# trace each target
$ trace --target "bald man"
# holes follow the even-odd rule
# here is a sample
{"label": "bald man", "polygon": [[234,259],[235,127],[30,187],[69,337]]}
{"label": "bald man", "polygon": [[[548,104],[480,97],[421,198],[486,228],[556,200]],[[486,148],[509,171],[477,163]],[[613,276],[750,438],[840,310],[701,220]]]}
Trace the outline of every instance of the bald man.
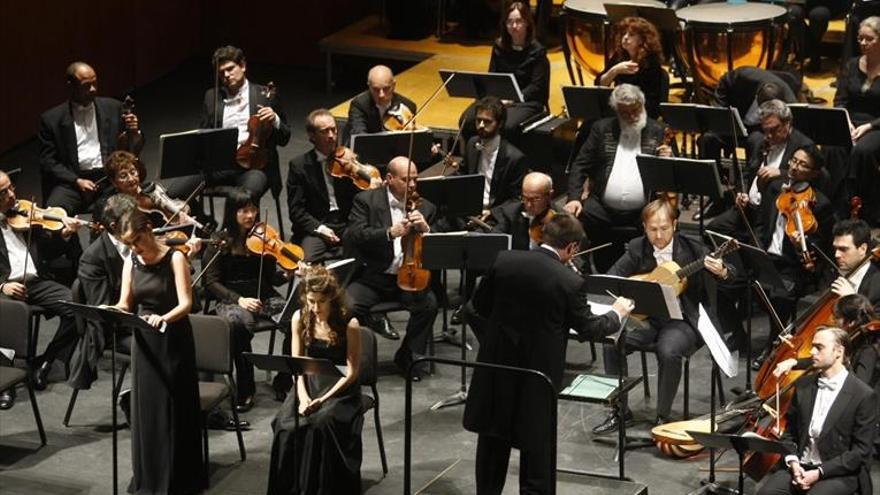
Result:
{"label": "bald man", "polygon": [[[406,328],[406,334],[393,360],[402,371],[406,370],[412,360],[425,352],[437,313],[437,301],[429,287],[423,291],[411,292],[402,291],[397,285],[397,274],[402,262],[402,238],[411,231],[429,232],[436,214],[435,206],[423,198],[417,209],[407,213],[403,205],[407,183],[411,191],[416,189],[417,168],[405,157],[395,157],[388,165],[384,185],[378,188],[361,192],[354,198],[344,239],[346,245],[354,249],[356,258],[362,263],[363,269],[357,278],[346,288],[352,314],[363,324],[371,321],[370,308],[381,302],[390,301],[401,301],[410,313],[410,318]],[[385,329],[380,325],[366,325],[387,338],[394,339],[400,338],[393,329]],[[423,372],[417,368],[413,376],[414,381],[420,380]]]}
{"label": "bald man", "polygon": [[40,118],[38,137],[40,145],[40,160],[46,205],[63,207],[69,216],[86,211],[95,199],[97,189],[96,182],[105,176],[102,162],[116,149],[117,137],[124,129],[137,133],[139,143],[143,142],[136,116],[132,113],[123,114],[121,102],[111,98],[97,97],[98,81],[95,70],[85,62],[76,61],[70,64],[66,71],[66,83],[69,95],[68,100],[42,114]]}
{"label": "bald man", "polygon": [[396,93],[396,83],[393,72],[387,66],[377,65],[369,70],[367,80],[368,90],[358,95],[351,101],[349,109],[348,120],[341,144],[348,146],[351,135],[365,133],[378,133],[386,130],[383,124],[385,118],[389,111],[396,112],[402,104],[415,114],[417,108],[414,102],[406,97]]}
{"label": "bald man", "polygon": [[521,199],[509,202],[492,209],[489,222],[492,227],[492,232],[510,234],[512,238],[511,249],[520,250],[528,250],[538,246],[539,242],[529,237],[529,230],[532,225],[543,221],[552,210],[553,183],[551,177],[543,173],[537,172],[530,172],[523,180],[521,190]]}

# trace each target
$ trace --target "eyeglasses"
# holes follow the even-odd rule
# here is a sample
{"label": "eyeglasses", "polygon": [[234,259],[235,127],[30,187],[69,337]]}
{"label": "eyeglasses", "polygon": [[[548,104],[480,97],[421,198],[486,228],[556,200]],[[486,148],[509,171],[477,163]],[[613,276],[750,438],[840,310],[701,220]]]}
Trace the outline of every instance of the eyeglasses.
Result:
{"label": "eyeglasses", "polygon": [[512,27],[514,26],[525,25],[526,23],[524,19],[510,19],[506,21],[506,25]]}
{"label": "eyeglasses", "polygon": [[0,197],[5,197],[9,195],[15,191],[15,189],[14,184],[10,184],[9,186],[3,189],[0,189]]}
{"label": "eyeglasses", "polygon": [[813,170],[813,167],[811,163],[805,160],[801,160],[793,156],[790,158],[789,163],[790,166],[796,166],[799,168],[810,170]]}

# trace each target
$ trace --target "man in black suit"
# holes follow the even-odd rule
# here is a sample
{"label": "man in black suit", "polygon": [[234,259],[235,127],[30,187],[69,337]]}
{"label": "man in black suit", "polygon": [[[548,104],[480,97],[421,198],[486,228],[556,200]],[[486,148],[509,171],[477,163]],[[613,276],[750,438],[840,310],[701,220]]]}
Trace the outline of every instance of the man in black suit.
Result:
{"label": "man in black suit", "polygon": [[796,382],[794,396],[786,414],[786,427],[781,440],[794,443],[797,449],[796,454],[786,456],[780,469],[769,476],[757,493],[761,495],[808,493],[817,495],[850,493],[869,494],[872,488],[867,463],[872,451],[872,443],[877,430],[878,397],[872,389],[847,371],[846,367],[849,338],[847,332],[838,328],[829,327],[817,332],[813,338],[811,353],[813,368],[819,371],[818,375],[809,375]]}
{"label": "man in black suit", "polygon": [[[395,355],[394,362],[405,371],[414,357],[425,353],[437,313],[437,301],[429,286],[426,290],[411,292],[402,290],[398,287],[397,274],[403,260],[403,237],[413,231],[428,232],[436,214],[435,206],[423,198],[416,210],[407,212],[404,204],[406,188],[415,192],[417,173],[416,166],[405,157],[395,157],[388,165],[384,186],[359,193],[354,199],[345,236],[346,245],[351,247],[363,266],[360,274],[347,288],[349,304],[355,317],[361,322],[371,321],[369,309],[382,301],[399,300],[406,306],[410,314],[405,337]],[[412,378],[417,381],[421,379],[422,370],[417,368]],[[392,339],[400,337],[394,332],[382,335]]]}
{"label": "man in black suit", "polygon": [[[648,117],[645,110],[645,96],[638,87],[628,84],[621,84],[614,89],[608,103],[618,116],[599,120],[593,126],[587,139],[571,165],[568,186],[568,201],[565,205],[565,210],[581,219],[590,241],[597,244],[609,241],[621,241],[612,235],[611,228],[617,226],[632,226],[637,232],[640,227],[639,218],[641,210],[650,199],[650,193],[643,185],[636,161],[636,154],[671,156],[671,148],[663,144],[664,125]],[[615,247],[598,251],[593,255],[597,270],[604,273],[622,252],[622,245],[618,243]]]}
{"label": "man in black suit", "polygon": [[[8,225],[7,220],[12,214],[11,209],[17,204],[13,185],[5,172],[0,171],[0,297],[7,297],[42,307],[46,310],[47,316],[60,316],[60,322],[54,337],[42,355],[34,358],[35,373],[34,385],[37,390],[44,390],[47,384],[47,378],[53,362],[58,359],[66,363],[77,338],[77,333],[73,313],[58,301],[70,301],[70,289],[48,278],[42,273],[38,272],[39,258],[37,244],[45,239],[39,232],[33,232],[33,241],[29,247],[24,233],[15,231]],[[62,235],[69,236],[77,229],[76,221],[65,219]],[[16,331],[27,331],[23,328]]]}
{"label": "man in black suit", "polygon": [[871,247],[871,231],[867,223],[859,219],[854,220],[847,219],[839,221],[835,224],[832,231],[834,256],[840,274],[849,274],[849,278],[842,275],[837,276],[831,285],[832,291],[840,297],[858,293],[868,298],[875,311],[880,310],[880,269],[870,260],[857,270],[856,269],[869,254]]}
{"label": "man in black suit", "polygon": [[521,199],[508,202],[492,209],[489,221],[492,225],[492,232],[510,234],[512,238],[511,243],[511,248],[517,250],[527,250],[535,248],[540,244],[537,239],[533,239],[530,234],[537,223],[545,221],[551,211],[555,214],[561,213],[554,209],[552,204],[553,190],[552,177],[540,172],[531,172],[522,180]]}
{"label": "man in black suit", "polygon": [[293,240],[304,248],[306,262],[318,261],[342,255],[342,242],[353,198],[360,191],[350,179],[330,176],[327,166],[329,157],[333,157],[337,147],[337,128],[335,120],[327,109],[318,109],[308,115],[306,121],[306,131],[314,147],[303,155],[291,160],[287,183],[289,216],[292,224]]}
{"label": "man in black suit", "polygon": [[[543,243],[533,250],[515,250],[500,252],[492,267],[480,283],[471,302],[478,316],[488,321],[478,354],[478,362],[538,370],[549,377],[557,394],[561,389],[569,329],[574,329],[582,339],[598,338],[618,331],[620,322],[633,308],[632,301],[620,297],[606,315],[593,315],[586,300],[585,280],[564,265],[578,249],[584,235],[580,222],[570,215],[561,214],[554,217],[544,226]],[[476,457],[476,482],[478,495],[501,494],[504,487],[511,447],[520,449],[520,493],[550,493],[549,477],[556,464],[549,451],[550,436],[556,432],[547,405],[552,402],[545,384],[532,377],[477,368],[473,373],[464,414],[464,428],[479,434]]]}
{"label": "man in black suit", "polygon": [[[377,65],[370,69],[367,80],[368,90],[361,93],[352,99],[349,107],[348,120],[343,136],[342,144],[348,146],[351,135],[366,133],[379,133],[387,130],[384,124],[385,119],[390,115],[402,115],[406,113],[414,114],[417,110],[415,103],[408,98],[396,92],[396,83],[393,72],[387,66]],[[402,123],[407,123],[404,118]]]}
{"label": "man in black suit", "polygon": [[47,205],[62,207],[68,214],[72,215],[85,211],[94,200],[98,189],[96,182],[104,177],[103,164],[105,158],[116,149],[118,135],[125,130],[137,133],[137,146],[142,146],[143,139],[140,133],[137,117],[132,113],[123,114],[122,103],[112,98],[97,97],[97,77],[94,69],[84,62],[74,62],[67,67],[66,76],[69,100],[43,113],[40,118],[38,137],[40,145],[40,161],[43,177],[43,186],[48,195],[43,202]]}
{"label": "man in black suit", "polygon": [[[207,178],[207,185],[235,185],[249,190],[256,198],[260,198],[270,186],[274,194],[280,194],[282,186],[277,147],[286,145],[290,141],[291,133],[279,95],[265,86],[249,82],[247,78],[247,64],[244,52],[239,48],[232,46],[222,46],[215,51],[213,57],[222,94],[216,96],[213,87],[205,92],[200,124],[200,128],[238,128],[238,146],[242,145],[249,138],[248,121],[252,115],[258,116],[261,124],[270,125],[271,131],[265,144],[268,154],[265,170],[245,169],[236,164],[234,157],[230,157],[230,169],[212,172]],[[167,181],[169,196],[176,198],[186,198],[198,185],[202,179],[201,175],[178,178]]]}
{"label": "man in black suit", "polygon": [[[678,211],[664,198],[650,202],[642,211],[642,218],[645,234],[630,241],[625,254],[611,267],[607,274],[624,277],[651,272],[664,263],[673,261],[681,267],[693,262],[701,263],[709,273],[698,271],[687,277],[687,289],[679,297],[683,320],[649,318],[647,326],[634,329],[626,334],[626,347],[628,351],[655,347],[658,364],[658,392],[656,412],[656,425],[669,421],[672,405],[681,379],[682,361],[684,357],[692,355],[702,344],[697,328],[700,304],[708,311],[712,310],[710,303],[714,289],[714,279],[709,274],[722,279],[730,276],[732,269],[719,259],[711,257],[703,243],[676,232]],[[621,364],[616,347],[605,344],[603,348],[606,374],[617,375],[626,363]],[[614,431],[619,427],[618,418],[615,413],[609,413],[604,422],[592,429],[595,434],[602,434]],[[631,417],[631,411],[626,411],[626,418]]]}

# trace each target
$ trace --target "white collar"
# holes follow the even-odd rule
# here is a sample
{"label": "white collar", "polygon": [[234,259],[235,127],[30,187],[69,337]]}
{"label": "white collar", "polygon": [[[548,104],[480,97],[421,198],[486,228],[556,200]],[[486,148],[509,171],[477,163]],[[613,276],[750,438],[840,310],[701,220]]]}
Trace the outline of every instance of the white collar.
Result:
{"label": "white collar", "polygon": [[559,254],[556,249],[549,245],[545,243],[543,243],[538,246],[552,253],[556,258],[557,259],[561,261],[561,258]]}
{"label": "white collar", "polygon": [[479,139],[477,143],[481,145],[477,148],[482,152],[491,153],[497,150],[500,146],[500,141],[501,137],[499,133],[493,137],[485,141]]}
{"label": "white collar", "polygon": [[386,192],[390,207],[393,208],[404,209],[404,203],[396,198],[392,193],[389,187],[386,186]]}
{"label": "white collar", "polygon": [[819,389],[827,388],[831,391],[835,391],[840,389],[845,381],[849,373],[844,367],[842,370],[832,377],[828,377],[820,376],[818,379]]}
{"label": "white collar", "polygon": [[662,249],[658,249],[654,246],[652,245],[653,250],[655,255],[659,255],[664,254],[672,255],[673,253],[673,248],[674,238]]}
{"label": "white collar", "polygon": [[228,89],[224,90],[226,91],[227,98],[224,99],[225,102],[231,102],[236,101],[244,97],[242,95],[249,95],[249,83],[247,79],[245,79],[241,87],[235,95],[229,95]]}

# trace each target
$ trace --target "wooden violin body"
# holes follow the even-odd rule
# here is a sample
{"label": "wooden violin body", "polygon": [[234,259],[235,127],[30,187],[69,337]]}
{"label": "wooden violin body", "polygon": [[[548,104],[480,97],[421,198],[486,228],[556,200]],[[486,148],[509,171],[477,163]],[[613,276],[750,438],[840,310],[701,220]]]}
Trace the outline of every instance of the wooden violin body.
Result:
{"label": "wooden violin body", "polygon": [[[267,166],[269,155],[269,151],[267,147],[268,141],[273,131],[273,126],[272,122],[266,121],[261,121],[259,117],[255,114],[250,116],[247,123],[248,137],[245,141],[238,149],[236,153],[236,162],[242,167],[249,170],[251,169],[262,170]],[[269,82],[262,94],[267,100],[271,100],[274,96],[276,88],[273,82]]]}
{"label": "wooden violin body", "polygon": [[418,130],[414,120],[414,114],[407,106],[402,103],[398,103],[397,106],[386,111],[383,121],[383,126],[387,131]]}
{"label": "wooden violin body", "polygon": [[358,161],[356,156],[351,149],[344,146],[338,146],[333,157],[329,157],[327,165],[330,176],[350,179],[359,189],[364,190],[373,189],[381,185],[381,175],[377,168],[371,165],[363,164]]}
{"label": "wooden violin body", "polygon": [[[422,291],[427,288],[430,282],[430,271],[422,267],[422,248],[423,234],[412,227],[409,232],[401,238],[401,245],[403,253],[403,261],[398,271],[397,278],[398,287],[403,291],[412,292]],[[420,199],[416,191],[409,191],[409,196],[406,202],[407,215],[418,208]]]}
{"label": "wooden violin body", "polygon": [[536,244],[541,244],[543,240],[543,227],[557,214],[552,208],[548,208],[541,219],[535,218],[530,224],[528,231],[529,236],[532,242]]}
{"label": "wooden violin body", "polygon": [[275,258],[278,264],[286,270],[291,271],[296,270],[299,263],[303,261],[304,257],[304,250],[299,246],[288,242],[284,242],[280,237],[277,230],[264,222],[259,222],[254,225],[247,237],[245,243],[248,250],[257,255],[269,255]]}
{"label": "wooden violin body", "polygon": [[64,227],[64,220],[72,219],[81,224],[87,226],[94,231],[99,231],[103,229],[99,224],[68,216],[66,211],[60,207],[51,207],[41,208],[35,205],[31,201],[25,200],[18,200],[15,205],[7,214],[7,224],[14,230],[27,230],[34,226],[38,226],[46,230],[55,231],[61,231]]}
{"label": "wooden violin body", "polygon": [[817,198],[814,190],[807,182],[784,185],[783,190],[777,198],[776,205],[779,212],[784,217],[786,221],[784,230],[789,239],[798,247],[804,266],[810,270],[814,269],[815,261],[807,246],[806,235],[815,233],[818,229],[818,223],[812,211],[812,207],[816,204]]}

